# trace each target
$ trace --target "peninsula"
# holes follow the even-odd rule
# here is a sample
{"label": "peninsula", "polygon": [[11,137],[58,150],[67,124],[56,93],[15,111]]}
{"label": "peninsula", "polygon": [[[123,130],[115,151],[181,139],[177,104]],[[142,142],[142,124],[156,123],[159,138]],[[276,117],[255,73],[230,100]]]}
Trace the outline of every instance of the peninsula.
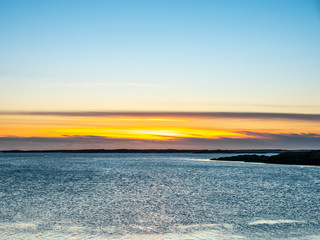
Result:
{"label": "peninsula", "polygon": [[254,162],[274,164],[281,164],[304,165],[314,165],[319,166],[320,164],[320,150],[313,150],[309,151],[289,151],[280,153],[277,155],[268,156],[264,155],[258,155],[254,154],[248,155],[239,155],[227,157],[213,158],[210,160],[225,161],[233,161],[250,162]]}

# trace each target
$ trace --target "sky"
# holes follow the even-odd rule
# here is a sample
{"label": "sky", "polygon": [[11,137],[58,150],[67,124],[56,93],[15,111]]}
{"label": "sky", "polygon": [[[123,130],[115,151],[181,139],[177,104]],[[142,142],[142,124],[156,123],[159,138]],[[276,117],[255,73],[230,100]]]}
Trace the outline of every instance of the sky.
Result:
{"label": "sky", "polygon": [[25,150],[49,149],[128,148],[231,149],[265,149],[270,148],[301,149],[320,149],[320,1],[314,0],[240,0],[221,1],[213,0],[89,0],[68,0],[44,1],[0,0],[0,150],[20,149]]}

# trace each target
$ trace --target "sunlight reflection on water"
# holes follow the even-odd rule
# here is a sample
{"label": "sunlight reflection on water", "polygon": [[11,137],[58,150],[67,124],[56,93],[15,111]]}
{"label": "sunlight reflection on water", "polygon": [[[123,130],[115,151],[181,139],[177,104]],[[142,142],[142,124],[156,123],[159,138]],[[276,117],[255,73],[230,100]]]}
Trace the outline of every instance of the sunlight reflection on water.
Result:
{"label": "sunlight reflection on water", "polygon": [[208,161],[214,154],[69,154],[48,153],[44,154],[0,154],[0,239],[127,239],[262,239],[316,239],[320,234],[319,186],[320,172],[318,167],[303,168],[295,166],[221,162]]}

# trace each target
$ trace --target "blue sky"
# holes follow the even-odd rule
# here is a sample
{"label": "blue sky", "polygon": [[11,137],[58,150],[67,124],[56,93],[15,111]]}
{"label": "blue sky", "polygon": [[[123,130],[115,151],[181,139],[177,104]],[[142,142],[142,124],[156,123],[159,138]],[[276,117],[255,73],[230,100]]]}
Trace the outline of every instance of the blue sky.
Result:
{"label": "blue sky", "polygon": [[[129,95],[137,107],[118,104],[118,108],[129,110],[139,108],[138,110],[152,108],[147,103],[144,107],[143,102],[149,99],[158,110],[165,110],[170,106],[174,109],[195,110],[199,108],[235,109],[240,107],[244,110],[254,103],[262,107],[268,105],[275,106],[275,111],[304,111],[315,112],[319,110],[319,98],[317,92],[320,88],[319,73],[320,51],[320,19],[319,4],[315,1],[170,1],[11,1],[1,1],[0,28],[3,36],[0,40],[1,61],[0,80],[4,89],[4,101],[10,108],[25,109],[47,108],[36,102],[40,99],[47,103],[49,108],[58,109],[64,108],[62,100],[69,100],[69,95],[78,100],[82,94],[92,108],[109,109],[113,107],[101,106],[98,102],[104,99],[101,87],[84,91],[81,84],[92,83],[104,83],[109,90],[113,84],[114,91],[105,90],[110,94],[110,100],[114,102],[121,100],[112,94]],[[163,85],[163,88],[125,87],[125,83],[133,83]],[[26,88],[33,93],[35,100],[25,95]],[[17,97],[26,99],[23,104],[15,103]],[[63,84],[71,84],[74,88],[78,83],[80,89],[71,89]],[[43,88],[43,85],[55,86],[54,89]],[[54,96],[58,91],[61,97],[61,101]],[[161,99],[162,94],[166,95],[167,100]],[[195,96],[192,101],[188,101],[191,95]],[[73,103],[72,108],[81,109]],[[120,87],[113,83],[121,83]],[[190,104],[190,108],[183,104]]]}
{"label": "blue sky", "polygon": [[[89,1],[77,0],[53,1],[0,1],[0,112],[15,111],[49,111],[53,112],[74,111],[129,111],[210,112],[232,112],[315,114],[320,114],[320,2],[315,0],[270,0],[266,1],[248,0],[227,1],[203,0],[165,0],[105,1],[93,0]],[[311,136],[320,132],[313,121],[311,129],[303,129],[303,123],[295,128],[291,120],[292,129],[286,129],[288,134],[308,134],[302,136]],[[279,130],[276,125],[273,130],[269,123],[267,131]],[[4,119],[3,124],[14,120]],[[255,123],[260,126],[258,119]]]}

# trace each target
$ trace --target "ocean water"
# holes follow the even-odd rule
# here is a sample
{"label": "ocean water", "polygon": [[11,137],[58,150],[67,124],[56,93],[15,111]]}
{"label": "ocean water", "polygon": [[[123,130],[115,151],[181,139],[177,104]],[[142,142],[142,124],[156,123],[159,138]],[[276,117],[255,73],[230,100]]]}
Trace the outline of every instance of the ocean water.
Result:
{"label": "ocean water", "polygon": [[320,168],[290,165],[273,165],[249,163],[208,161],[212,157],[224,156],[228,154],[138,154],[89,154],[55,153],[0,153],[0,239],[93,239],[177,239],[181,240],[206,239],[320,239]]}

